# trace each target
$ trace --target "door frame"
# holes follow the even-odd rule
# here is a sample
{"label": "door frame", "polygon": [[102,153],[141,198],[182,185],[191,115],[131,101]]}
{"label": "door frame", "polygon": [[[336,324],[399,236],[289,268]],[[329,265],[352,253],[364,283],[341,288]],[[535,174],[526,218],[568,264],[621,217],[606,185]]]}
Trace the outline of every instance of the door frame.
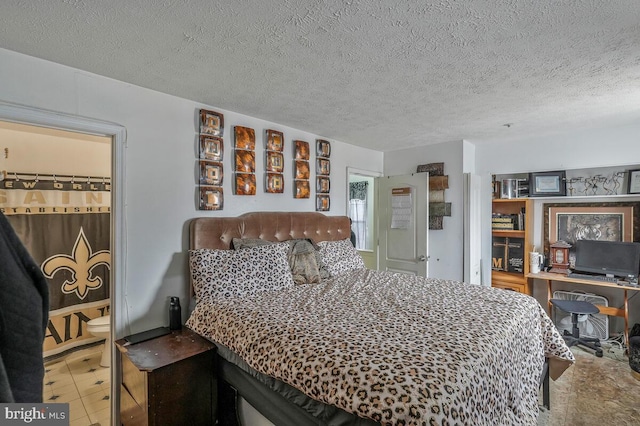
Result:
{"label": "door frame", "polygon": [[[125,186],[125,164],[126,128],[117,124],[84,117],[0,101],[0,120],[28,125],[32,125],[101,136],[111,137],[111,213],[110,217],[111,239],[111,275],[110,292],[111,337],[114,341],[126,324],[124,283],[126,278],[126,267]],[[119,419],[119,402],[115,396],[119,395],[117,388],[119,374],[117,363],[112,363],[111,370],[111,415],[112,423]],[[111,345],[112,359],[117,359],[115,345]]]}
{"label": "door frame", "polygon": [[371,261],[375,262],[375,269],[378,269],[379,263],[378,218],[377,180],[384,175],[380,172],[370,171],[347,166],[346,193],[346,210],[345,214],[349,217],[350,201],[349,197],[350,191],[350,176],[354,175],[367,177],[372,179],[374,187],[372,192],[374,197],[368,205],[372,210],[372,222],[371,226],[373,234],[372,237],[372,250],[359,251],[362,257],[371,259]]}

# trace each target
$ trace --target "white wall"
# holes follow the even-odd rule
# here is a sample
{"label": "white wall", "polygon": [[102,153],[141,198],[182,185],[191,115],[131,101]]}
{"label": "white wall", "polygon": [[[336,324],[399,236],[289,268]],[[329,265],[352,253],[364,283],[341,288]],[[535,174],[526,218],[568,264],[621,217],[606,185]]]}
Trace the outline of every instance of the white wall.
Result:
{"label": "white wall", "polygon": [[443,230],[429,230],[429,276],[436,278],[463,280],[463,275],[463,141],[431,145],[384,153],[384,175],[388,176],[410,174],[416,172],[418,165],[431,163],[444,162],[444,174],[448,175],[449,189],[445,190],[445,201],[452,203],[452,216],[443,218]]}
{"label": "white wall", "polygon": [[[549,135],[544,138],[524,138],[498,142],[475,141],[476,149],[476,172],[483,177],[482,215],[484,227],[482,238],[483,268],[484,282],[490,282],[491,234],[490,222],[491,212],[491,175],[538,171],[563,170],[632,165],[637,166],[640,162],[640,123],[571,131],[561,134]],[[540,247],[543,233],[542,224],[544,200],[537,200],[534,206],[534,243]],[[608,291],[598,288],[597,293],[609,298],[611,305],[621,306],[622,301],[621,291]],[[640,321],[640,299],[631,301],[631,324]],[[535,283],[534,296],[541,302],[546,301],[546,294],[540,281]],[[579,290],[595,292],[597,288],[591,289],[580,286]],[[632,201],[634,200],[613,198],[605,201]],[[618,318],[609,317],[614,321],[621,322]],[[586,201],[604,201],[601,198]],[[569,198],[563,201],[572,202]],[[617,329],[623,327],[617,324]]]}
{"label": "white wall", "polygon": [[[237,113],[175,97],[5,50],[0,48],[0,101],[9,102],[116,123],[125,127],[127,132],[126,157],[126,198],[125,215],[127,240],[125,284],[115,292],[126,292],[126,313],[130,328],[123,324],[116,324],[118,336],[168,324],[168,295],[179,295],[186,307],[188,291],[187,271],[188,225],[190,219],[200,216],[233,216],[250,211],[315,211],[315,193],[308,199],[294,199],[292,195],[292,139],[303,139],[315,146],[315,138],[323,137]],[[215,212],[196,211],[195,201],[197,112],[199,108],[213,109],[224,114],[225,129],[224,180],[224,210]],[[331,160],[331,215],[346,215],[347,166],[382,173],[383,153],[352,146],[344,142],[331,140],[332,145]],[[258,196],[234,196],[231,189],[232,165],[232,129],[235,124],[254,128],[258,136],[256,166],[258,182]],[[268,128],[282,130],[285,137],[285,194],[264,194],[262,181],[264,166],[262,133]],[[313,157],[311,184],[315,188],[315,157]],[[213,84],[205,90],[216,91]]]}

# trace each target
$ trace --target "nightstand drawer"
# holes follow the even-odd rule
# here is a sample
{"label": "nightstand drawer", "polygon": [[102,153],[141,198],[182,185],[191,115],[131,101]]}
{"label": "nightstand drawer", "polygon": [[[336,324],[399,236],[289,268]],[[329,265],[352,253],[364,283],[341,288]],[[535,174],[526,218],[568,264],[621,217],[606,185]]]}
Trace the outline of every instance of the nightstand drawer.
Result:
{"label": "nightstand drawer", "polygon": [[138,405],[144,407],[148,404],[146,398],[147,392],[147,375],[144,371],[140,371],[132,362],[128,357],[122,357],[122,384],[128,391],[130,395]]}
{"label": "nightstand drawer", "polygon": [[127,389],[123,386],[121,386],[120,408],[121,418],[121,424],[125,426],[138,426],[147,425],[147,417],[144,409],[138,405],[134,399],[129,393]]}

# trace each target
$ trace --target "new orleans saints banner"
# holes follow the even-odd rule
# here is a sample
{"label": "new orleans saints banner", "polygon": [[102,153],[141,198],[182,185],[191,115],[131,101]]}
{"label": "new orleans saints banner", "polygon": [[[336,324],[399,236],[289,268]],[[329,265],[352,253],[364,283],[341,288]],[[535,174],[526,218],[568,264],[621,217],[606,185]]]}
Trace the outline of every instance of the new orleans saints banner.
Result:
{"label": "new orleans saints banner", "polygon": [[25,174],[20,174],[20,178],[6,179],[0,182],[0,210],[4,213],[30,254],[39,265],[49,284],[50,298],[49,324],[44,344],[44,360],[62,355],[99,340],[86,331],[86,322],[109,313],[109,296],[111,255],[110,250],[110,184],[108,179],[85,178],[83,182],[64,182],[57,179],[45,180],[34,175],[24,179]]}

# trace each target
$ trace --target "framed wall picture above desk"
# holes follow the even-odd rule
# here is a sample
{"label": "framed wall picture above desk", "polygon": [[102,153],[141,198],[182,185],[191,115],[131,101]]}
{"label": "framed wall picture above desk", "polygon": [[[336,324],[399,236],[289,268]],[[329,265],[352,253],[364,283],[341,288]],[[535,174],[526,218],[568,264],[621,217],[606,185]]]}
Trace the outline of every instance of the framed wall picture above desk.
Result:
{"label": "framed wall picture above desk", "polygon": [[602,314],[612,316],[624,317],[624,344],[628,345],[628,335],[629,331],[628,316],[629,312],[628,301],[628,291],[640,291],[640,286],[628,285],[622,285],[610,282],[576,278],[569,277],[563,274],[559,274],[546,272],[530,273],[525,276],[530,280],[536,279],[546,281],[547,287],[547,311],[551,316],[551,303],[549,302],[552,297],[552,282],[558,282],[613,288],[622,290],[624,294],[623,307],[619,308],[596,305]]}

